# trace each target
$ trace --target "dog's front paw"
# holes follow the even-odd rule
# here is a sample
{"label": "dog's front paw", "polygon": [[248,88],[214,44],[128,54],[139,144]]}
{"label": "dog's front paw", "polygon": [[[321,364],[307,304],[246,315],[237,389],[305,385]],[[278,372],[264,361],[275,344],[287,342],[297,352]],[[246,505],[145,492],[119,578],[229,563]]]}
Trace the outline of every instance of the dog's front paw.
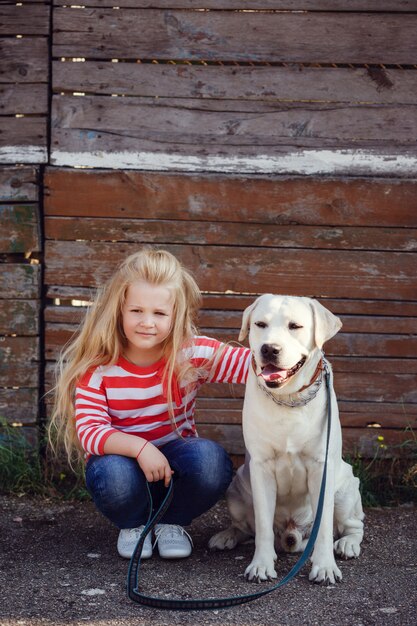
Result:
{"label": "dog's front paw", "polygon": [[340,557],[345,559],[356,558],[360,555],[361,548],[360,547],[361,538],[354,534],[342,537],[334,543],[334,550]]}
{"label": "dog's front paw", "polygon": [[277,578],[277,574],[274,567],[274,558],[265,560],[262,560],[254,558],[250,565],[246,568],[245,573],[246,579],[252,582],[260,582],[265,581],[272,580]]}
{"label": "dog's front paw", "polygon": [[335,561],[334,561],[327,564],[319,565],[314,564],[309,575],[309,580],[313,582],[318,584],[322,583],[327,584],[334,584],[342,580],[342,574],[337,566]]}

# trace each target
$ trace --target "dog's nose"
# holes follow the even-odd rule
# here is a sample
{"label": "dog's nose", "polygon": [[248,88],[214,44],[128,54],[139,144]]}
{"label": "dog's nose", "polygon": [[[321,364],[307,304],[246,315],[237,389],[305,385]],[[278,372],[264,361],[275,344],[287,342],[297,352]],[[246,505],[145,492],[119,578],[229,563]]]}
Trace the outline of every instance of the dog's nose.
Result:
{"label": "dog's nose", "polygon": [[281,347],[275,344],[263,344],[261,347],[260,352],[261,350],[261,355],[266,359],[275,359],[280,352],[281,351]]}

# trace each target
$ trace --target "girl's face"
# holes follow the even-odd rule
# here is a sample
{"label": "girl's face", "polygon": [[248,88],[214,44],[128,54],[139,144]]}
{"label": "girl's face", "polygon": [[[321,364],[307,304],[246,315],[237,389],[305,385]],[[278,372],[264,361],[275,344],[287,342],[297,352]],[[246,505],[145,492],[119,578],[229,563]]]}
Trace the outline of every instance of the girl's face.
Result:
{"label": "girl's face", "polygon": [[148,366],[160,359],[163,351],[163,342],[169,336],[173,322],[174,299],[171,290],[166,287],[152,284],[142,281],[136,281],[128,287],[126,298],[122,311],[122,325],[127,341],[127,346],[124,353],[126,357],[137,365]]}

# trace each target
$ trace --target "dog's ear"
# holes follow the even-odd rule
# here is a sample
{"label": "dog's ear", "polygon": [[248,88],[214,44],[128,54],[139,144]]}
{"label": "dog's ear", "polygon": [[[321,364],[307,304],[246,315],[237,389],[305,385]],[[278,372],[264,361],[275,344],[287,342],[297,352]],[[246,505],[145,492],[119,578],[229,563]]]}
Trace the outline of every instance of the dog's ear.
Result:
{"label": "dog's ear", "polygon": [[322,305],[317,300],[311,299],[310,301],[313,313],[314,323],[315,343],[317,347],[321,349],[325,342],[332,338],[340,329],[342,326],[341,320]]}
{"label": "dog's ear", "polygon": [[251,314],[255,308],[258,302],[259,298],[258,297],[255,301],[244,310],[242,318],[242,324],[238,339],[239,341],[243,341],[247,336],[249,331]]}

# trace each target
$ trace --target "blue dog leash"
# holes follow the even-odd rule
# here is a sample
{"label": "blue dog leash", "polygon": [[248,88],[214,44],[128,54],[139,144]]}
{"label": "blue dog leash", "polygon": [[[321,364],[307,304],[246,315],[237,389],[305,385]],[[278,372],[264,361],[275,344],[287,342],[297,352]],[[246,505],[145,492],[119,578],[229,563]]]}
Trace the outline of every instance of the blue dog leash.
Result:
{"label": "blue dog leash", "polygon": [[271,588],[251,594],[222,598],[192,599],[188,600],[160,598],[147,595],[139,591],[139,572],[142,548],[146,537],[157,523],[161,520],[170,505],[173,495],[173,481],[171,480],[165,497],[158,511],[152,516],[152,498],[148,483],[147,485],[150,508],[149,519],[140,537],[130,561],[127,580],[128,596],[132,601],[145,606],[162,609],[173,610],[206,610],[231,607],[247,603],[266,595],[285,585],[294,578],[307,561],[314,547],[321,521],[325,493],[328,455],[331,426],[331,406],[330,373],[325,365],[325,377],[327,393],[327,429],[325,459],[316,515],[308,542],[303,553],[288,574]]}

